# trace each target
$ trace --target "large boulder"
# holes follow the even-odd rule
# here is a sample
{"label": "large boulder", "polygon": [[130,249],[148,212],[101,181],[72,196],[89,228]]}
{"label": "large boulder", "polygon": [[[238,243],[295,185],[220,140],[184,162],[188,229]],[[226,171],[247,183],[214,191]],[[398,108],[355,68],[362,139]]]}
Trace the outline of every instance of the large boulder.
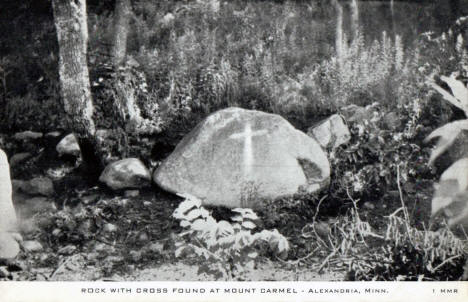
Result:
{"label": "large boulder", "polygon": [[12,200],[12,187],[10,175],[10,170],[6,155],[2,149],[0,149],[0,259],[7,259],[16,257],[20,250],[18,243],[11,232],[14,232],[17,228],[17,223],[16,214]]}
{"label": "large boulder", "polygon": [[107,166],[102,173],[99,180],[104,183],[112,189],[115,190],[131,188],[139,188],[147,186],[151,183],[151,175],[149,171],[145,166],[139,159],[135,158],[127,158],[112,163]]}
{"label": "large boulder", "polygon": [[18,242],[15,237],[14,233],[0,231],[0,259],[11,259],[16,257],[20,251],[20,247]]}
{"label": "large boulder", "polygon": [[340,146],[349,142],[351,135],[349,130],[342,117],[337,114],[335,114],[320,122],[316,125],[308,129],[307,134],[312,137],[316,139],[322,147],[326,150],[334,150]]}
{"label": "large boulder", "polygon": [[316,192],[329,184],[330,168],[327,156],[316,141],[294,127],[279,115],[237,108],[229,108],[211,114],[186,136],[178,145],[175,150],[160,166],[154,173],[153,179],[161,188],[174,193],[188,193],[201,199],[204,205],[220,205],[232,208],[237,207],[258,207],[260,199],[272,199],[301,192]]}
{"label": "large boulder", "polygon": [[10,175],[10,169],[8,164],[7,157],[3,150],[0,149],[0,232],[4,231],[8,231],[16,229],[16,215],[12,200],[12,185]]}

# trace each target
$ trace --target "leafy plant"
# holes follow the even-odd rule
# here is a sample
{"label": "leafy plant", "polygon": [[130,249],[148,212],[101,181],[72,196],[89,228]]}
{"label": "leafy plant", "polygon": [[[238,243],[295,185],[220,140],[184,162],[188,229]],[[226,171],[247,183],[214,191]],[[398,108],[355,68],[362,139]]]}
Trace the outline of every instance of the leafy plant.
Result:
{"label": "leafy plant", "polygon": [[287,258],[289,247],[288,240],[276,230],[263,230],[256,233],[252,232],[256,227],[255,221],[259,218],[251,209],[238,208],[231,210],[235,213],[230,222],[224,220],[216,221],[206,209],[202,207],[199,198],[186,194],[181,196],[186,198],[173,213],[173,217],[180,221],[180,226],[186,230],[179,234],[180,241],[175,244],[177,248],[175,252],[176,257],[186,256],[196,261],[199,265],[198,274],[206,273],[218,279],[229,280],[234,278],[239,280],[248,268],[254,268],[260,257],[270,251],[282,258]]}
{"label": "leafy plant", "polygon": [[[465,157],[453,163],[442,175],[439,184],[436,185],[436,192],[432,202],[432,214],[434,215],[444,210],[445,214],[449,218],[448,223],[452,227],[460,224],[464,226],[468,226],[468,163],[468,157]],[[429,163],[431,166],[437,158],[453,145],[455,141],[463,131],[468,131],[468,89],[466,85],[452,74],[450,77],[441,76],[441,80],[447,84],[452,93],[448,92],[433,81],[429,81],[429,85],[442,95],[444,99],[464,112],[467,119],[454,121],[447,124],[433,131],[426,139],[427,142],[437,137],[437,144],[432,152]],[[468,156],[465,151],[465,156]]]}

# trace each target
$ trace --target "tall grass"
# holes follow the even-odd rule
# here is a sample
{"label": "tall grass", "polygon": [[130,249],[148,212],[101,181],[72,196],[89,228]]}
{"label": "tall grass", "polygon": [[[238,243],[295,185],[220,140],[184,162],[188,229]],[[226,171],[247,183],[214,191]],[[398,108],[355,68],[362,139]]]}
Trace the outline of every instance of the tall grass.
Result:
{"label": "tall grass", "polygon": [[[267,1],[235,1],[231,2],[207,1],[198,1],[184,5],[165,2],[159,4],[143,2],[135,6],[129,42],[129,52],[141,65],[147,77],[149,88],[161,109],[189,116],[189,121],[196,121],[218,109],[229,106],[237,106],[282,114],[298,127],[302,128],[350,103],[365,105],[376,102],[395,107],[396,100],[406,104],[417,94],[419,77],[417,73],[418,53],[410,46],[404,46],[400,37],[393,39],[383,33],[380,40],[368,41],[360,33],[350,45],[344,36],[343,58],[337,58],[334,51],[334,16],[317,2],[299,3],[287,1],[282,5]],[[93,46],[99,38],[108,37],[109,33],[104,30],[99,37],[95,31],[91,39]],[[109,28],[104,23],[112,21],[100,18],[97,25],[90,28]],[[326,17],[317,18],[318,13]]]}

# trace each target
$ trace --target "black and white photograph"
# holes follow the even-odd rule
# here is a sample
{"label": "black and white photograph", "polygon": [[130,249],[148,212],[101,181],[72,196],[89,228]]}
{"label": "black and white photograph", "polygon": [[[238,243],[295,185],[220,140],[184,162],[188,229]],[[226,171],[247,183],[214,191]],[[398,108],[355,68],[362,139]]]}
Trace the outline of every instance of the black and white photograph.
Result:
{"label": "black and white photograph", "polygon": [[246,282],[280,281],[293,282],[330,282],[338,286],[345,281],[364,281],[468,281],[468,0],[66,0],[0,0],[0,286],[18,283],[78,281],[93,282],[199,281]]}

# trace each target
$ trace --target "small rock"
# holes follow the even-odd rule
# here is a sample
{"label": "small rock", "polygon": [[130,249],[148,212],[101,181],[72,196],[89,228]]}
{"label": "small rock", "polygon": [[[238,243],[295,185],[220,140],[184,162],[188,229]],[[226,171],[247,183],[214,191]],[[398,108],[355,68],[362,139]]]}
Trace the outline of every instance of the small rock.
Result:
{"label": "small rock", "polygon": [[92,253],[88,253],[86,256],[87,260],[94,261],[98,259],[100,254],[96,252],[90,252]]}
{"label": "small rock", "polygon": [[311,137],[315,138],[324,149],[329,150],[334,150],[338,147],[349,142],[351,138],[350,132],[342,117],[337,114],[335,114],[320,122],[316,125],[308,129],[307,134]]}
{"label": "small rock", "polygon": [[76,136],[72,133],[66,136],[60,141],[56,147],[57,153],[61,156],[65,155],[69,155],[76,156],[76,157],[80,156],[81,152]]}
{"label": "small rock", "polygon": [[63,255],[70,255],[74,253],[77,249],[78,248],[74,245],[68,245],[64,247],[63,247],[58,250],[58,254]]}
{"label": "small rock", "polygon": [[99,194],[92,194],[90,195],[89,195],[81,197],[81,202],[85,205],[87,205],[96,202],[99,198]]}
{"label": "small rock", "polygon": [[46,177],[36,177],[25,183],[24,192],[30,195],[37,195],[50,196],[54,194],[54,189],[52,180]]}
{"label": "small rock", "polygon": [[43,134],[39,132],[29,131],[30,130],[22,132],[17,133],[14,135],[14,139],[23,141],[30,140],[38,139],[43,137]]}
{"label": "small rock", "polygon": [[363,207],[369,210],[371,210],[375,209],[375,205],[369,202],[365,202],[363,205]]}
{"label": "small rock", "polygon": [[151,206],[152,203],[149,201],[145,201],[144,200],[143,205],[147,207]]}
{"label": "small rock", "polygon": [[162,254],[164,249],[164,245],[161,243],[151,243],[147,248],[148,251],[152,253],[155,253]]}
{"label": "small rock", "polygon": [[22,153],[18,153],[12,156],[9,161],[10,162],[10,166],[11,168],[25,161],[31,157],[32,157],[32,154],[28,152],[24,152]]}
{"label": "small rock", "polygon": [[117,232],[118,228],[116,225],[110,223],[106,223],[103,227],[103,232],[108,233],[112,233]]}
{"label": "small rock", "polygon": [[43,250],[43,247],[40,242],[39,242],[35,240],[26,240],[28,241],[24,241],[22,244],[23,249],[27,252],[38,252]]}
{"label": "small rock", "polygon": [[61,132],[57,131],[53,131],[51,132],[47,132],[49,133],[45,134],[45,137],[50,138],[55,138],[60,136],[61,134]]}
{"label": "small rock", "polygon": [[52,234],[55,238],[56,237],[60,236],[62,232],[59,228],[55,228],[52,232]]}
{"label": "small rock", "polygon": [[7,277],[11,276],[11,274],[8,270],[7,267],[1,266],[0,269],[0,278],[9,278]]}
{"label": "small rock", "polygon": [[127,158],[112,163],[107,166],[102,173],[99,180],[104,183],[109,187],[114,190],[124,189],[129,188],[139,188],[144,187],[150,185],[151,180],[151,176],[149,170],[145,166],[139,159],[135,158]]}
{"label": "small rock", "polygon": [[104,243],[98,243],[94,246],[94,250],[97,252],[101,252],[109,250],[113,248],[113,247],[108,245]]}
{"label": "small rock", "polygon": [[0,259],[8,259],[15,258],[20,251],[20,248],[18,242],[13,236],[11,233],[5,232],[0,232]]}
{"label": "small rock", "polygon": [[138,197],[140,193],[139,190],[127,190],[124,192],[124,196],[128,198],[134,197]]}

